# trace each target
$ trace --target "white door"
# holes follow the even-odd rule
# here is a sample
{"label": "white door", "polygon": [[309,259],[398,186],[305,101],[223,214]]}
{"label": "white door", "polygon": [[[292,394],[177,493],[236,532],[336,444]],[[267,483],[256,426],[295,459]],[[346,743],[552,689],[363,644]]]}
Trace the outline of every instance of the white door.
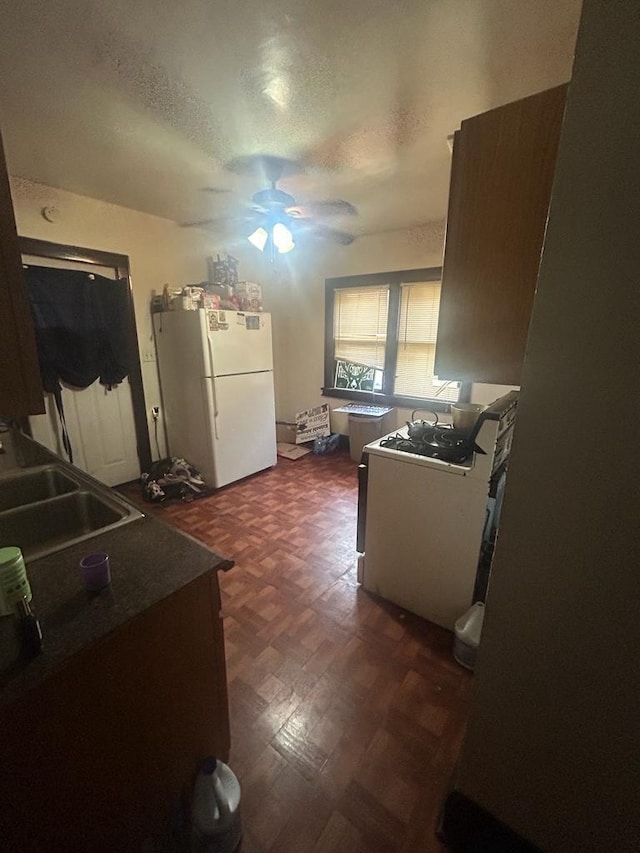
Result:
{"label": "white door", "polygon": [[[140,476],[132,401],[129,382],[126,378],[121,384],[109,391],[97,382],[85,389],[78,389],[62,386],[62,397],[67,427],[73,453],[74,465],[109,486],[113,486],[136,479]],[[61,428],[53,396],[45,394],[46,415],[31,416],[30,421],[33,437],[42,444],[67,459],[63,445]]]}
{"label": "white door", "polygon": [[[117,485],[138,478],[140,474],[132,399],[129,381],[125,380],[109,392],[97,382],[85,389],[77,389],[63,386],[62,396],[66,422],[76,466],[110,486]],[[65,458],[66,454],[62,444],[62,432],[53,396],[46,394],[45,398],[46,414],[31,416],[29,420],[33,437],[42,444]],[[29,256],[25,255],[22,260],[25,264],[51,267],[81,269],[115,279],[114,269]]]}

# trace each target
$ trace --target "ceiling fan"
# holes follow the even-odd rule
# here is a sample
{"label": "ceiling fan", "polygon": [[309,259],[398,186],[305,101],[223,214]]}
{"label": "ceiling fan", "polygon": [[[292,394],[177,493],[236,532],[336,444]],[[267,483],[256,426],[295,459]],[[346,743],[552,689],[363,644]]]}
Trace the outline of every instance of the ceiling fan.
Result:
{"label": "ceiling fan", "polygon": [[[248,241],[262,252],[267,251],[273,259],[276,253],[284,254],[294,248],[296,236],[307,236],[331,241],[343,245],[348,245],[354,241],[355,236],[317,221],[331,216],[355,216],[358,212],[353,205],[341,199],[312,202],[298,205],[293,196],[278,188],[277,184],[284,174],[293,174],[303,170],[299,162],[268,155],[254,155],[235,159],[226,165],[227,169],[237,174],[246,174],[260,176],[270,183],[268,187],[253,194],[250,202],[244,205],[245,211],[228,217],[206,219],[185,223],[184,227],[207,227],[225,224],[230,224],[245,231]],[[205,188],[209,192],[220,193],[219,188]]]}

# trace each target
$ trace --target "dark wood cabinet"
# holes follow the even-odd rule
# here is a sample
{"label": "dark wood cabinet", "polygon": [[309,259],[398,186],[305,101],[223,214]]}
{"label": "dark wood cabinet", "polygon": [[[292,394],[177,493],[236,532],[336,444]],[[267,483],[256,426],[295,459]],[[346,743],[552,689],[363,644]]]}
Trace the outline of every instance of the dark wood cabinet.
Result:
{"label": "dark wood cabinet", "polygon": [[455,134],[435,367],[436,374],[443,379],[519,385],[548,211],[567,88],[565,84],[463,121],[460,130]]}
{"label": "dark wood cabinet", "polygon": [[37,357],[33,326],[24,279],[7,171],[1,137],[0,138],[0,417],[16,417],[45,412]]}
{"label": "dark wood cabinet", "polygon": [[[75,655],[63,669],[0,711],[0,778],[3,792],[0,798],[0,849],[27,851],[108,851],[141,850],[147,838],[156,838],[172,816],[183,793],[189,788],[200,758],[211,754],[227,761],[229,752],[229,723],[223,633],[217,575],[211,570],[134,618],[108,636]],[[65,607],[79,606],[71,600]]]}

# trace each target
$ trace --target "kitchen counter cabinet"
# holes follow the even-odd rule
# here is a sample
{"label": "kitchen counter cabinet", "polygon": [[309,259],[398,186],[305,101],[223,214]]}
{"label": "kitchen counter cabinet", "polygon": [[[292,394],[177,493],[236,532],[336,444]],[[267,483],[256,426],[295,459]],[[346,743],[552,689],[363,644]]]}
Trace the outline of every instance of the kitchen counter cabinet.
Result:
{"label": "kitchen counter cabinet", "polygon": [[442,379],[513,385],[519,385],[550,199],[567,88],[565,84],[463,121],[460,130],[455,134],[439,319],[434,372]]}
{"label": "kitchen counter cabinet", "polygon": [[109,637],[75,655],[60,672],[3,709],[0,715],[0,761],[3,794],[0,800],[0,845],[4,849],[86,851],[140,850],[145,839],[157,837],[175,809],[181,793],[188,787],[200,757],[211,754],[227,759],[229,740],[224,654],[221,635],[216,573],[212,570],[132,620]]}
{"label": "kitchen counter cabinet", "polygon": [[[0,849],[27,851],[140,850],[146,839],[157,837],[175,809],[181,793],[189,786],[199,758],[210,753],[226,760],[229,750],[229,727],[224,646],[217,572],[233,564],[156,518],[145,517],[27,564],[35,610],[41,622],[44,639],[43,653],[30,661],[20,659],[10,617],[0,621]],[[112,584],[100,593],[89,594],[83,589],[78,563],[83,555],[100,549],[110,553]],[[0,458],[0,470],[10,469],[17,459],[29,465],[50,461],[54,455],[25,437],[4,433],[7,454]]]}
{"label": "kitchen counter cabinet", "polygon": [[0,335],[0,417],[16,417],[32,414],[44,413],[45,409],[38,364],[33,324],[23,273],[12,202],[1,136],[0,138],[0,327],[3,331]]}

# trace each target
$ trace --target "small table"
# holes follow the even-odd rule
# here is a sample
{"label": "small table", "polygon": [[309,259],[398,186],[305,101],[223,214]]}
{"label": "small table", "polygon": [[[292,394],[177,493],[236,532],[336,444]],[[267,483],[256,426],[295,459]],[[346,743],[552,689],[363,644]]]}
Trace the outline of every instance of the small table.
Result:
{"label": "small table", "polygon": [[332,411],[349,414],[349,437],[351,458],[356,462],[360,462],[364,446],[384,435],[383,416],[393,411],[393,407],[355,403],[351,403],[335,409]]}

